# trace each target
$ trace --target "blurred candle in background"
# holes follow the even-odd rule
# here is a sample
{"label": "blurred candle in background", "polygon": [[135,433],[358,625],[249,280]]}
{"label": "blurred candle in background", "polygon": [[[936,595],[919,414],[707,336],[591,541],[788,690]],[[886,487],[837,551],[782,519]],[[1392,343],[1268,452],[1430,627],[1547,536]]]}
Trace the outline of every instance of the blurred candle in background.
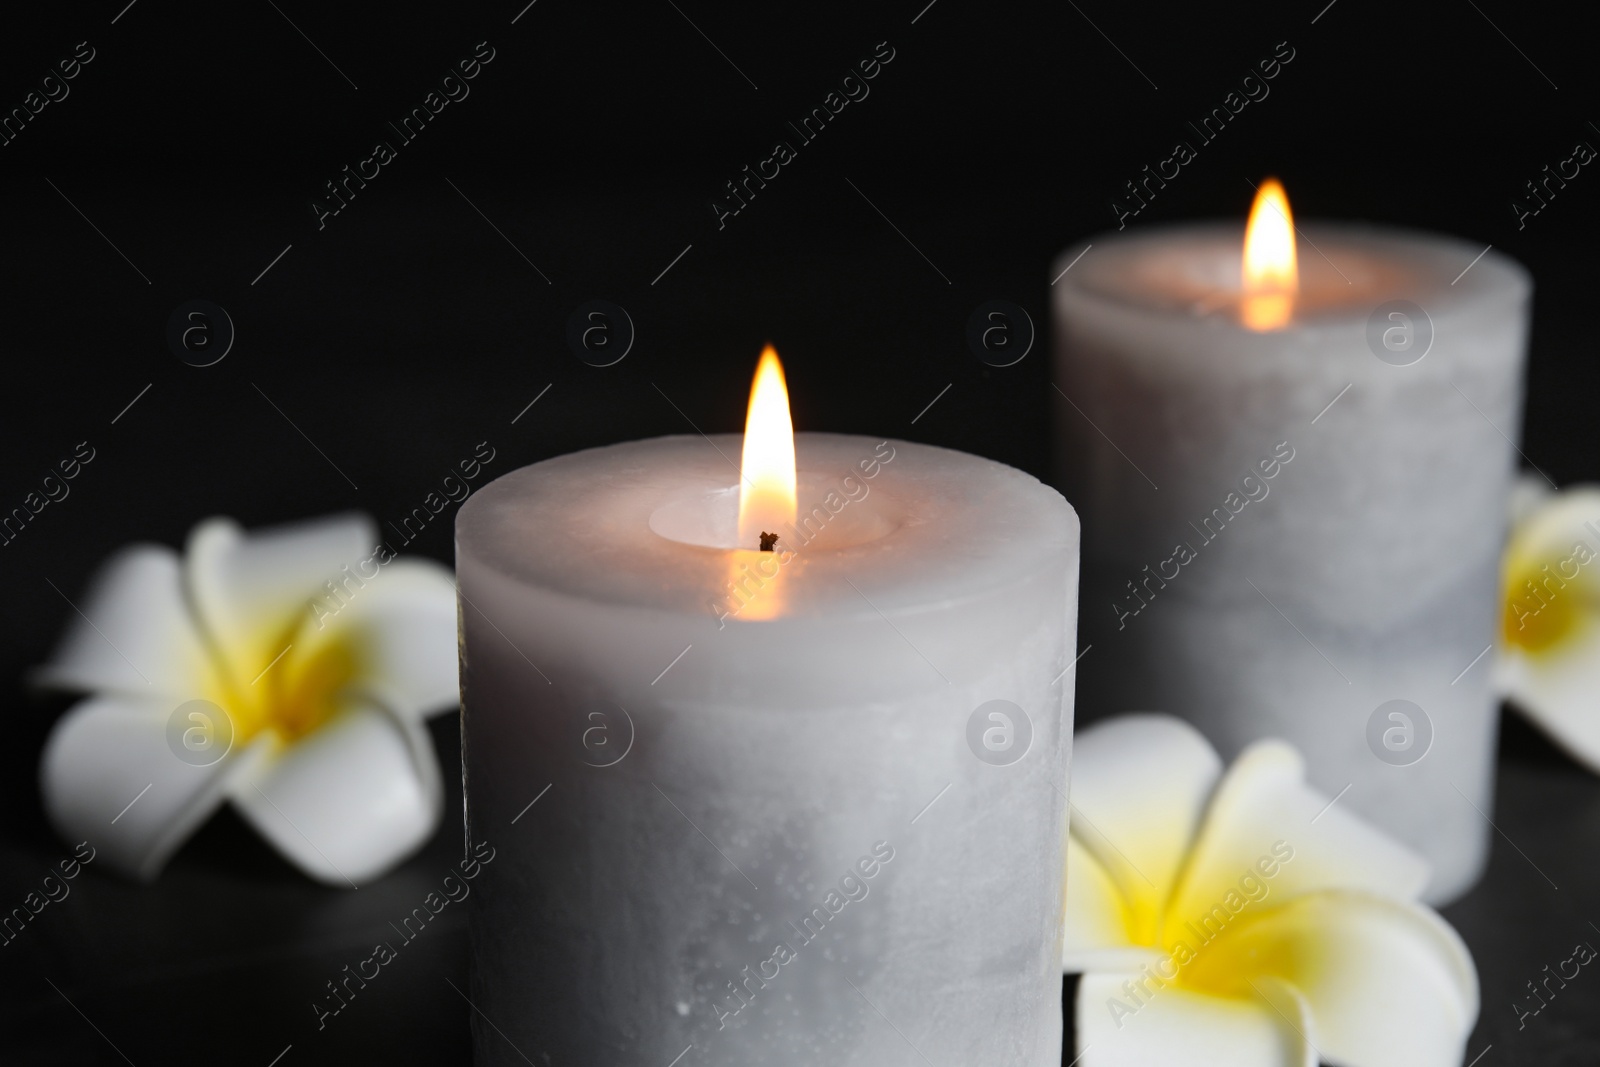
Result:
{"label": "blurred candle in background", "polygon": [[1060,924],[1078,565],[1077,519],[1064,499],[1026,474],[978,457],[907,442],[791,431],[782,371],[770,350],[757,373],[746,435],[670,437],[593,449],[523,468],[474,493],[458,516],[464,767],[470,836],[499,848],[478,884],[472,992],[477,1063],[725,1066],[919,1063],[911,1046],[945,1062],[1057,1067],[1061,1057]]}
{"label": "blurred candle in background", "polygon": [[1269,180],[1260,189],[1242,242],[1238,225],[1191,225],[1102,238],[1063,254],[1055,295],[1059,467],[1084,520],[1085,579],[1080,699],[1093,716],[1131,709],[1163,709],[1191,718],[1230,757],[1257,737],[1282,736],[1306,753],[1316,785],[1419,850],[1434,865],[1429,899],[1450,900],[1472,884],[1485,863],[1497,719],[1485,654],[1499,621],[1497,576],[1519,429],[1530,279],[1506,257],[1443,236],[1355,226],[1295,226],[1281,185]]}

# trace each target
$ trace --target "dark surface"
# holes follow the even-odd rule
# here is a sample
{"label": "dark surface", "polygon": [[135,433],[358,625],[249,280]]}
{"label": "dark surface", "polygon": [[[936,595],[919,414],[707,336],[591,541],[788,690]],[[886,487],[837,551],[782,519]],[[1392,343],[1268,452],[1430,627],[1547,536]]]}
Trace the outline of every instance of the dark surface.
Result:
{"label": "dark surface", "polygon": [[[1592,314],[1600,178],[1587,167],[1519,231],[1510,201],[1594,129],[1592,40],[1560,5],[1488,3],[1196,5],[1184,11],[1104,3],[985,7],[965,1],[762,8],[723,2],[570,3],[503,4],[321,9],[298,0],[235,6],[117,0],[10,14],[0,45],[0,109],[19,105],[32,82],[87,38],[97,56],[0,154],[6,405],[0,421],[0,508],[10,509],[83,439],[99,453],[71,490],[0,551],[0,680],[9,732],[0,750],[0,892],[19,901],[67,849],[44,828],[34,778],[40,744],[65,701],[25,695],[21,673],[44,658],[71,612],[46,579],[76,598],[97,561],[135,538],[178,544],[196,520],[221,512],[252,526],[357,507],[387,520],[410,510],[481,440],[498,449],[490,475],[580,447],[665,433],[738,430],[754,355],[771,338],[786,360],[798,428],[886,434],[973,451],[1047,477],[1049,424],[1059,415],[1043,337],[1015,367],[988,368],[965,347],[967,316],[986,299],[1012,300],[1045,332],[1052,255],[1116,223],[1108,202],[1284,39],[1297,57],[1129,226],[1245,213],[1252,181],[1279,173],[1300,216],[1369,219],[1452,232],[1521,258],[1537,279],[1524,453],[1560,484],[1600,477]],[[309,1002],[444,876],[460,844],[457,812],[421,857],[354,894],[311,886],[224,812],[147,889],[89,870],[0,956],[0,1059],[7,1063],[123,1063],[212,1063],[327,1062],[466,1062],[468,1007],[448,985],[466,974],[463,914],[447,911],[362,998],[318,1032]],[[1492,869],[1479,890],[1447,911],[1476,954],[1485,1011],[1469,1050],[1484,1065],[1600,1062],[1600,979],[1584,973],[1520,1033],[1510,1004],[1525,982],[1593,938],[1600,784],[1514,722],[1507,729]],[[471,88],[320,231],[308,202],[484,39],[497,51]],[[896,58],[722,230],[708,202],[885,39]],[[195,297],[224,305],[239,330],[233,351],[215,367],[187,367],[165,345],[167,315]],[[626,306],[639,338],[623,362],[599,369],[575,359],[563,336],[572,309],[598,297]],[[448,511],[410,549],[449,560]],[[435,729],[448,775],[456,755],[451,720]]]}

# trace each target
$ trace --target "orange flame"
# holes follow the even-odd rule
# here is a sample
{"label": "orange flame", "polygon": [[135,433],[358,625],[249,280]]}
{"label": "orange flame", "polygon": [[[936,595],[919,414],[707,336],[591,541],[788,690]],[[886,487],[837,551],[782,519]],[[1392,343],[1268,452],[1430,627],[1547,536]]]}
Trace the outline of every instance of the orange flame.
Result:
{"label": "orange flame", "polygon": [[1247,224],[1244,244],[1242,278],[1244,297],[1241,307],[1242,322],[1252,331],[1279,330],[1291,320],[1298,286],[1298,274],[1294,226],[1285,190],[1276,178],[1268,178],[1258,189]]}
{"label": "orange flame", "polygon": [[784,372],[775,349],[769,343],[763,351],[752,383],[742,452],[738,526],[740,545],[757,549],[763,532],[777,533],[782,525],[795,522],[797,506],[797,483],[793,430]]}

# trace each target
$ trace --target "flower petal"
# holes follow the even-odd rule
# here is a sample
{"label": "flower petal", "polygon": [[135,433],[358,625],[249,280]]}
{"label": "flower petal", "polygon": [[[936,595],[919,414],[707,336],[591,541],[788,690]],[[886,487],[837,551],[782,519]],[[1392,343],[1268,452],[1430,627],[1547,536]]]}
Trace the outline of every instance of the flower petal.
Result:
{"label": "flower petal", "polygon": [[1479,1008],[1478,982],[1470,954],[1457,934],[1432,911],[1420,905],[1357,893],[1331,892],[1301,897],[1232,926],[1194,961],[1184,975],[1205,982],[1208,970],[1225,979],[1249,968],[1265,972],[1255,983],[1274,976],[1294,987],[1310,1009],[1318,1048],[1325,1059],[1352,1067],[1453,1067],[1459,1065]]}
{"label": "flower petal", "polygon": [[1552,495],[1528,511],[1514,526],[1503,556],[1502,579],[1507,600],[1504,639],[1509,651],[1537,657],[1565,655],[1580,635],[1593,641],[1600,610],[1600,532],[1600,487],[1580,486]]}
{"label": "flower petal", "polygon": [[1495,667],[1496,688],[1554,740],[1591,769],[1600,771],[1600,645],[1600,522],[1600,488],[1584,486],[1551,495],[1527,510],[1515,527],[1505,552],[1506,628]]}
{"label": "flower petal", "polygon": [[1071,833],[1091,853],[1139,914],[1155,914],[1172,887],[1223,765],[1205,738],[1189,724],[1169,715],[1132,714],[1101,722],[1075,735],[1071,777]]}
{"label": "flower petal", "polygon": [[1600,631],[1584,641],[1582,647],[1558,658],[1530,657],[1508,654],[1495,666],[1496,687],[1522,714],[1575,759],[1596,773],[1600,773]]}
{"label": "flower petal", "polygon": [[1306,784],[1304,760],[1291,745],[1273,740],[1255,743],[1240,754],[1217,789],[1165,922],[1170,932],[1178,930],[1186,921],[1197,922],[1220,906],[1231,907],[1226,898],[1250,899],[1239,881],[1247,875],[1277,901],[1327,889],[1353,889],[1401,899],[1415,899],[1429,879],[1428,865],[1413,853]]}
{"label": "flower petal", "polygon": [[381,875],[421,846],[436,828],[442,812],[442,789],[431,741],[415,722],[397,717],[375,704],[363,703],[339,712],[323,726],[285,750],[257,774],[236,779],[230,790],[232,802],[260,833],[309,876],[332,885],[358,887],[362,881]]}
{"label": "flower petal", "polygon": [[1522,509],[1512,535],[1516,548],[1538,556],[1567,555],[1575,540],[1584,538],[1587,531],[1592,546],[1595,534],[1585,530],[1585,523],[1595,522],[1600,526],[1600,485],[1577,485],[1560,492],[1534,496],[1534,488],[1519,489],[1513,499],[1513,507]]}
{"label": "flower petal", "polygon": [[185,577],[201,623],[228,661],[235,685],[242,688],[268,666],[301,627],[312,620],[311,600],[325,592],[326,583],[341,581],[343,567],[353,567],[372,554],[377,540],[374,526],[368,517],[352,513],[245,533],[234,521],[215,517],[196,526],[189,538]]}
{"label": "flower petal", "polygon": [[1270,975],[1254,980],[1250,983],[1262,1003],[1279,1017],[1301,1040],[1301,1053],[1304,1058],[1303,1067],[1317,1067],[1321,1058],[1315,1019],[1306,998],[1290,983]]}
{"label": "flower petal", "polygon": [[264,753],[259,744],[230,752],[209,767],[198,767],[179,759],[167,745],[166,730],[171,707],[157,700],[94,696],[73,706],[54,726],[41,757],[40,780],[46,812],[59,834],[68,841],[88,841],[109,866],[124,874],[145,880],[154,879],[173,853],[222,803],[230,779],[252,767]]}
{"label": "flower petal", "polygon": [[1137,971],[1143,964],[1156,961],[1161,956],[1153,947],[1133,945],[1131,938],[1129,909],[1115,883],[1093,855],[1074,836],[1068,835],[1066,855],[1066,889],[1064,909],[1063,972],[1070,973],[1108,971]]}
{"label": "flower petal", "polygon": [[69,616],[69,625],[50,662],[35,671],[32,679],[39,684],[69,690],[119,692],[143,700],[155,695],[194,698],[210,667],[192,616],[184,599],[178,557],[169,547],[155,545],[132,545],[116,553],[101,566]]}
{"label": "flower petal", "polygon": [[360,648],[363,674],[352,683],[358,688],[377,684],[385,707],[412,718],[459,704],[456,597],[453,578],[449,569],[429,560],[399,559],[381,565],[373,577],[346,579],[339,598],[321,597],[312,605],[316,620],[296,641],[295,655],[315,658],[322,643],[344,642]]}
{"label": "flower petal", "polygon": [[1151,980],[1143,987],[1152,993],[1132,995],[1123,984],[1141,976],[1091,974],[1080,980],[1076,1003],[1077,1067],[1316,1067],[1315,1053],[1301,1030],[1306,1029],[1261,998],[1215,998],[1176,986],[1159,986]]}

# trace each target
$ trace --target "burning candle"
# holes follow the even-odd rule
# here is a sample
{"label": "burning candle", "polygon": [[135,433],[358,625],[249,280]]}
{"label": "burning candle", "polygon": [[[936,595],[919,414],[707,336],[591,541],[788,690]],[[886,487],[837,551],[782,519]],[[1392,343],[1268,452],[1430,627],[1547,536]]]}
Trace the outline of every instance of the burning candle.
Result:
{"label": "burning candle", "polygon": [[1529,278],[1515,262],[1446,237],[1354,226],[1295,226],[1281,185],[1262,184],[1242,244],[1235,226],[1199,225],[1093,240],[1092,251],[1069,250],[1054,298],[1063,472],[1084,515],[1086,568],[1082,694],[1099,711],[1157,707],[1190,717],[1230,756],[1257,737],[1283,736],[1307,754],[1315,784],[1423,853],[1432,863],[1431,901],[1452,899],[1475,880],[1486,858],[1496,715],[1484,658],[1498,622],[1496,581],[1519,423]]}
{"label": "burning candle", "polygon": [[671,437],[594,449],[521,468],[475,493],[458,517],[464,757],[469,835],[499,850],[477,883],[472,994],[478,1064],[601,1063],[625,1065],[880,1064],[917,1060],[914,1048],[953,1062],[1053,1065],[1061,1061],[1060,917],[1067,752],[1070,745],[1078,538],[1075,513],[1057,493],[1017,470],[972,456],[907,442],[792,432],[781,366],[769,349],[757,370],[745,435]]}

